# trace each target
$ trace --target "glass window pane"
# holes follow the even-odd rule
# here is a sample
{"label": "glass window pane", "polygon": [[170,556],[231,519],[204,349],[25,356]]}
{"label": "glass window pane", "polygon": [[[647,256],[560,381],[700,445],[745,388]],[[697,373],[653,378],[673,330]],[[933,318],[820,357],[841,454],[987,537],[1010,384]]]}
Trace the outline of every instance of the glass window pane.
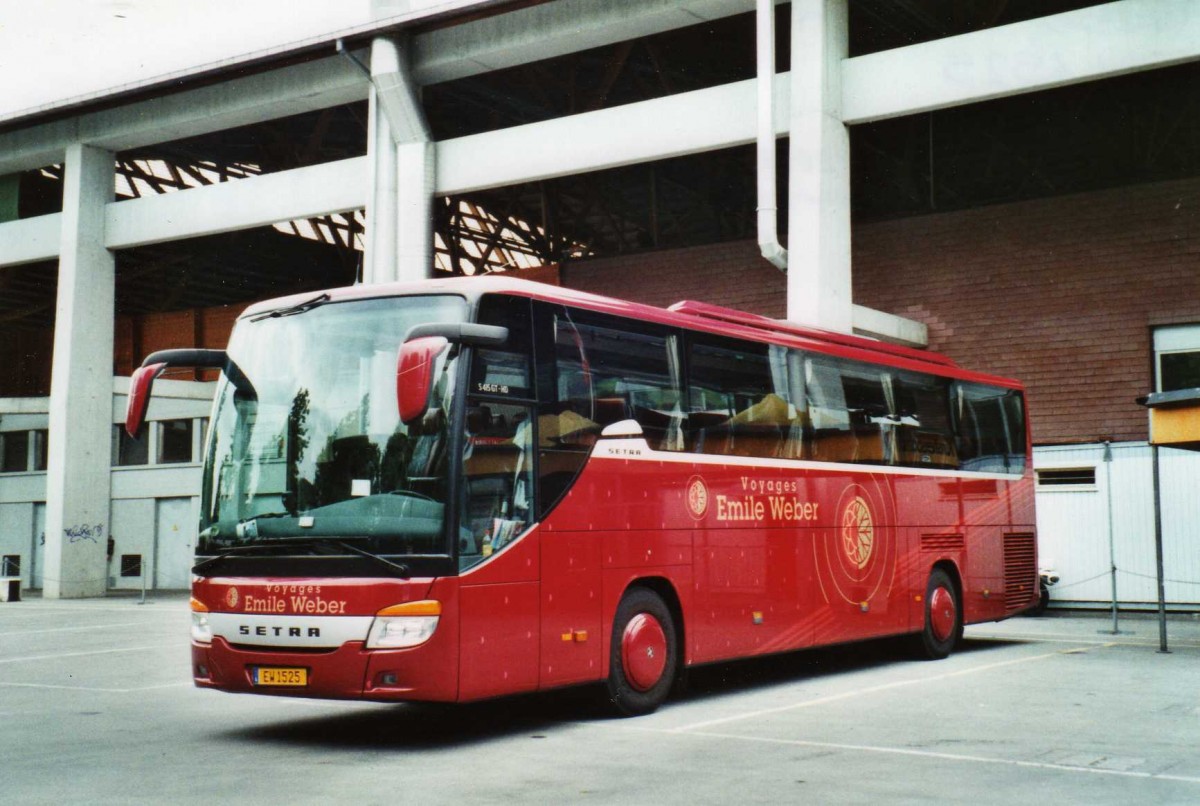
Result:
{"label": "glass window pane", "polygon": [[1161,391],[1175,391],[1200,387],[1200,351],[1194,352],[1184,352],[1166,353],[1160,355]]}
{"label": "glass window pane", "polygon": [[34,442],[33,471],[46,471],[48,462],[49,431],[44,429],[31,432]]}
{"label": "glass window pane", "polygon": [[958,437],[957,446],[962,470],[1009,473],[1022,472],[1025,462],[1025,428],[1023,399],[1018,391],[967,383],[958,385],[957,402]]}
{"label": "glass window pane", "polygon": [[160,429],[157,462],[161,464],[172,463],[184,463],[193,461],[192,448],[193,421],[189,419],[164,421],[160,425]]}
{"label": "glass window pane", "polygon": [[692,343],[689,355],[689,408],[687,434],[687,449],[701,453],[764,457],[801,456],[792,443],[803,444],[802,428],[798,429],[800,416],[788,399],[786,351],[763,344],[730,340],[705,340]]}
{"label": "glass window pane", "polygon": [[897,461],[900,465],[946,468],[957,468],[958,462],[950,413],[950,385],[948,379],[908,372],[896,372],[892,380],[895,409],[897,448]]}
{"label": "glass window pane", "polygon": [[460,568],[470,567],[511,543],[532,519],[532,433],[529,407],[477,400],[469,401],[466,419],[467,428],[463,469],[464,483],[462,491],[465,501],[459,536]]}
{"label": "glass window pane", "polygon": [[29,431],[16,431],[0,433],[0,445],[2,449],[0,453],[0,472],[25,472],[28,468]]}
{"label": "glass window pane", "polygon": [[488,295],[481,300],[478,320],[481,324],[498,325],[508,328],[509,334],[507,342],[499,348],[476,348],[474,355],[470,389],[472,393],[510,397],[529,398],[533,396],[531,361],[530,304],[527,299],[494,295]]}
{"label": "glass window pane", "polygon": [[683,448],[680,382],[677,365],[675,337],[652,328],[641,329],[634,323],[614,320],[576,321],[567,313],[555,322],[555,342],[560,358],[558,365],[558,396],[565,408],[587,421],[586,427],[577,430],[595,436],[605,426],[631,417],[639,423],[650,447],[659,450],[678,450]]}
{"label": "glass window pane", "polygon": [[129,466],[146,465],[149,461],[149,428],[144,429],[140,438],[136,440],[130,437],[123,426],[113,426],[113,465],[118,466]]}

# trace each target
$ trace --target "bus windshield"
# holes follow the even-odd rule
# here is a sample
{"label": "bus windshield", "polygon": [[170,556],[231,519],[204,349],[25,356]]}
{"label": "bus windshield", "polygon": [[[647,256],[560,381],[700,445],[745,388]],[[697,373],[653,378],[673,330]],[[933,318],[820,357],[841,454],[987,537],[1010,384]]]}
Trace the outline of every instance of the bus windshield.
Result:
{"label": "bus windshield", "polygon": [[409,328],[422,323],[464,321],[467,301],[455,295],[383,298],[322,304],[322,298],[291,308],[240,320],[230,340],[227,364],[218,387],[213,422],[206,444],[198,555],[285,541],[352,541],[364,550],[383,555],[449,555],[443,524],[447,490],[448,424],[455,363],[446,350],[438,361],[428,414],[415,424],[403,425],[398,418],[396,377],[398,351]]}

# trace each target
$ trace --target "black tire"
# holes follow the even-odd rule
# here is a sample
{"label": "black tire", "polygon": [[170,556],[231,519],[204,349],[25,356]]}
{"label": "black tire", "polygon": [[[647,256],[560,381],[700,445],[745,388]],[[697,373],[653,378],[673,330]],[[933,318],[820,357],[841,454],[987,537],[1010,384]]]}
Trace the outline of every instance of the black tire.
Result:
{"label": "black tire", "polygon": [[[679,668],[679,657],[676,625],[670,610],[659,595],[646,588],[635,586],[626,592],[618,607],[613,621],[607,687],[609,700],[620,715],[633,716],[650,713],[657,709],[668,696]],[[629,658],[628,652],[636,652],[636,657]],[[665,660],[658,656],[665,652]]]}
{"label": "black tire", "polygon": [[948,656],[961,638],[963,629],[962,606],[958,589],[948,573],[940,568],[935,568],[930,574],[923,603],[924,607],[924,623],[915,645],[919,656],[926,659],[939,660]]}

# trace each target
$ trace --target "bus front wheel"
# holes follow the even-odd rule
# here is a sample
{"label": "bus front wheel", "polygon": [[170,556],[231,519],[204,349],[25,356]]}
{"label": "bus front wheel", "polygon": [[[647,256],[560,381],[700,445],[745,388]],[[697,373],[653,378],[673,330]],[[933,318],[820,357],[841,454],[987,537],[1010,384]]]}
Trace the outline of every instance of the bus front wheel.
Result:
{"label": "bus front wheel", "polygon": [[934,660],[942,659],[948,656],[961,637],[963,628],[961,606],[958,600],[957,588],[947,571],[936,567],[930,574],[924,599],[924,624],[917,643],[918,652],[923,657]]}
{"label": "bus front wheel", "polygon": [[609,699],[621,715],[633,716],[652,712],[665,700],[670,690],[678,665],[677,631],[671,612],[660,596],[647,588],[633,587],[622,598],[614,617],[607,685]]}

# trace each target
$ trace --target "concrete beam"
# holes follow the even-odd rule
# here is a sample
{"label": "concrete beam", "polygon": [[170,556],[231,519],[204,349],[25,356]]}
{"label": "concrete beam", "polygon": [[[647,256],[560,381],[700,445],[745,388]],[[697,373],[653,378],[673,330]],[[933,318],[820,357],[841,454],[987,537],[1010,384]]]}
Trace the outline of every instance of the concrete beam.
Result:
{"label": "concrete beam", "polygon": [[1124,0],[849,59],[843,63],[843,120],[847,125],[891,118],[1167,66],[1200,59],[1200,5],[1193,0]]}
{"label": "concrete beam", "polygon": [[431,84],[483,73],[688,26],[754,10],[754,0],[609,0],[599,3],[594,0],[558,0],[415,36],[414,73],[419,84]]}
{"label": "concrete beam", "polygon": [[[369,85],[365,75],[344,56],[330,57],[121,106],[0,134],[0,176],[61,162],[66,145],[80,141],[117,152],[367,99]],[[561,0],[425,33],[414,38],[414,75],[421,84],[450,80],[737,14],[753,9],[754,0],[648,0]]]}
{"label": "concrete beam", "polygon": [[18,265],[34,262],[55,259],[59,252],[63,217],[61,213],[54,213],[31,218],[0,223],[0,267]]}
{"label": "concrete beam", "polygon": [[924,323],[919,322],[855,304],[852,308],[851,314],[853,333],[911,347],[922,348],[928,347],[928,329]]}
{"label": "concrete beam", "polygon": [[66,146],[80,141],[116,152],[208,133],[367,99],[369,84],[365,75],[343,55],[323,59],[177,93],[0,134],[0,174],[29,170],[61,162]]}
{"label": "concrete beam", "polygon": [[105,209],[106,245],[111,250],[270,225],[279,222],[364,208],[369,184],[367,157],[357,157],[339,161],[180,191],[174,193],[110,203]]}
{"label": "concrete beam", "polygon": [[[749,80],[586,113],[437,142],[437,193],[443,195],[598,170],[754,143],[756,118],[755,80]],[[777,135],[784,136],[787,132],[789,73],[778,74],[775,83]],[[481,154],[504,155],[496,159],[480,159]]]}

